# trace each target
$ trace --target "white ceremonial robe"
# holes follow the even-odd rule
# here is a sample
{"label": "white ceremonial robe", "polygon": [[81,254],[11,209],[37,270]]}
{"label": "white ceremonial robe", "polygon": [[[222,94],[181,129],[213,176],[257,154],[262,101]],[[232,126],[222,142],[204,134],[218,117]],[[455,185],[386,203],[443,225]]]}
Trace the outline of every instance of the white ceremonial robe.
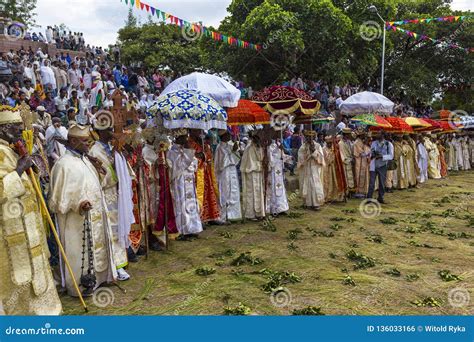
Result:
{"label": "white ceremonial robe", "polygon": [[464,164],[462,147],[461,143],[461,139],[457,138],[459,139],[453,139],[453,143],[455,150],[455,160],[456,166],[457,166],[455,170],[463,170]]}
{"label": "white ceremonial robe", "polygon": [[318,207],[324,204],[325,197],[322,177],[323,168],[325,165],[324,154],[321,145],[314,141],[315,151],[311,152],[308,144],[304,143],[298,151],[298,164],[300,189],[304,203],[304,205],[311,207]]}
{"label": "white ceremonial robe", "polygon": [[427,181],[428,179],[428,154],[425,147],[422,142],[417,144],[418,165],[420,172],[417,178],[418,182],[423,183]]}
{"label": "white ceremonial robe", "polygon": [[102,177],[102,186],[107,207],[107,212],[112,232],[112,246],[114,262],[117,269],[125,267],[128,263],[126,250],[126,246],[122,245],[119,240],[118,227],[118,193],[117,191],[118,181],[114,166],[113,156],[107,152],[106,147],[100,142],[97,140],[90,150],[88,154],[100,160],[103,166],[106,171],[106,175]]}
{"label": "white ceremonial robe", "polygon": [[469,145],[471,165],[474,165],[474,137],[470,137],[469,140]]}
{"label": "white ceremonial robe", "polygon": [[248,219],[253,219],[265,216],[264,180],[262,163],[264,155],[263,147],[258,147],[251,141],[246,147],[243,154],[240,168],[242,176],[242,183],[243,187],[242,192],[243,196],[244,216]]}
{"label": "white ceremonial robe", "polygon": [[456,153],[456,149],[455,147],[456,143],[455,139],[452,139],[452,140],[448,142],[449,149],[448,158],[448,162],[447,160],[448,166],[448,170],[458,171],[458,167]]}
{"label": "white ceremonial robe", "polygon": [[[60,238],[72,269],[76,282],[80,285],[83,246],[84,216],[80,214],[80,204],[88,200],[92,205],[90,212],[94,261],[93,262],[97,281],[96,288],[105,282],[113,282],[117,276],[112,250],[112,232],[107,214],[107,205],[98,174],[94,167],[88,159],[68,149],[65,154],[56,163],[51,172],[50,194],[49,205],[52,212],[57,214],[58,226]],[[73,283],[68,272],[63,273],[63,282],[69,295],[77,296]],[[84,274],[88,272],[88,255],[86,246],[84,269]],[[65,270],[64,264],[61,270]]]}
{"label": "white ceremonial robe", "polygon": [[284,158],[283,152],[274,141],[267,149],[269,163],[268,166],[268,172],[266,188],[266,213],[268,214],[276,215],[289,210],[289,206],[284,181]]}
{"label": "white ceremonial robe", "polygon": [[432,142],[428,139],[425,139],[424,145],[428,153],[428,172],[429,178],[435,179],[439,179],[441,178],[440,169],[440,156],[439,151],[437,145]]}
{"label": "white ceremonial robe", "polygon": [[240,220],[242,217],[240,199],[240,191],[238,174],[237,170],[237,166],[240,160],[238,153],[233,153],[233,145],[230,143],[220,142],[216,148],[214,160],[215,168],[214,168],[217,180],[219,195],[220,216],[220,220],[224,221],[231,220]]}
{"label": "white ceremonial robe", "polygon": [[463,170],[470,170],[471,168],[469,148],[469,144],[468,139],[466,136],[465,138],[461,138],[461,143],[460,141],[462,152],[462,158],[463,166]]}
{"label": "white ceremonial robe", "polygon": [[196,186],[195,173],[198,167],[198,161],[195,157],[195,151],[192,149],[186,149],[175,143],[167,153],[167,160],[170,167],[170,182],[177,228],[181,235],[197,234],[203,231],[200,217],[196,191]]}

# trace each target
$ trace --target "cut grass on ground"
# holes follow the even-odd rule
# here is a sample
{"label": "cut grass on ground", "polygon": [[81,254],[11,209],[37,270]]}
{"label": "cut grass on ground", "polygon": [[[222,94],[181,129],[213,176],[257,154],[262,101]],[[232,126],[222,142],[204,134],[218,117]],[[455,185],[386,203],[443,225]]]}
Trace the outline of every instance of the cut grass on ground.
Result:
{"label": "cut grass on ground", "polygon": [[[225,308],[246,308],[242,312],[260,315],[290,315],[310,306],[321,309],[322,314],[333,315],[471,315],[474,311],[474,172],[457,172],[442,180],[432,180],[415,191],[397,191],[386,196],[387,205],[383,206],[379,216],[364,219],[359,212],[360,200],[351,199],[346,203],[325,205],[319,212],[303,210],[299,199],[290,200],[291,212],[304,214],[278,217],[271,222],[276,229],[264,229],[262,223],[249,222],[227,226],[209,226],[197,240],[190,242],[172,241],[169,251],[151,253],[146,261],[143,256],[139,263],[131,264],[128,269],[132,278],[128,281],[120,283],[126,293],[114,286],[107,287],[114,292],[113,304],[99,308],[90,297],[86,299],[90,315],[223,315]],[[299,282],[282,281],[282,286],[290,298],[284,306],[276,305],[271,293],[264,290],[272,272],[289,272],[300,278]],[[470,294],[471,301],[460,307],[451,306],[448,297],[449,291],[455,290]],[[78,300],[63,295],[64,314],[84,314]],[[462,280],[443,281],[438,272],[447,270]],[[247,263],[232,262],[244,253]],[[439,306],[417,304],[436,302]],[[389,220],[395,224],[383,224]]]}

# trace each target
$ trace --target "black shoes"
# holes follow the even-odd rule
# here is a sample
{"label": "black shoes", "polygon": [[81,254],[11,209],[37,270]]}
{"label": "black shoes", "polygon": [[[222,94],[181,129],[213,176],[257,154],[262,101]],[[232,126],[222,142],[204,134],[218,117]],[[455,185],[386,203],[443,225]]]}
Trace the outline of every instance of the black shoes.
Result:
{"label": "black shoes", "polygon": [[134,263],[138,262],[138,258],[131,247],[128,247],[127,252],[128,261]]}

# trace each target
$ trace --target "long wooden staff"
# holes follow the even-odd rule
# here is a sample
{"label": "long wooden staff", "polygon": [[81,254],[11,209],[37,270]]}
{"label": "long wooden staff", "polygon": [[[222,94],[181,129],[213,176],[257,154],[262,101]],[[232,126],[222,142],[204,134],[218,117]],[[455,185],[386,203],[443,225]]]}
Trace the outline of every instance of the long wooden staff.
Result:
{"label": "long wooden staff", "polygon": [[[46,216],[60,251],[72,280],[75,289],[77,293],[81,303],[84,308],[85,312],[89,312],[87,306],[82,296],[82,294],[75,279],[72,269],[69,263],[65,252],[61,242],[50,214],[47,207],[44,199],[42,193],[38,184],[32,168],[28,168],[28,173],[38,198]],[[27,154],[27,151],[22,143],[17,143],[16,145],[21,155]]]}

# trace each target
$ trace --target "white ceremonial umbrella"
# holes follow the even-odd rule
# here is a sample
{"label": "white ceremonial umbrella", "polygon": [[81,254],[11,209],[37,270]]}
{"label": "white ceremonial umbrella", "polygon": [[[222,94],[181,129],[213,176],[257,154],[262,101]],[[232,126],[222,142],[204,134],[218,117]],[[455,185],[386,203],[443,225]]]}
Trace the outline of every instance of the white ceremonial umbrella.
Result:
{"label": "white ceremonial umbrella", "polygon": [[181,90],[192,90],[197,91],[214,99],[220,106],[232,108],[238,106],[238,102],[241,96],[240,90],[222,78],[214,75],[195,72],[179,78],[170,83],[163,91],[160,95],[164,95]]}
{"label": "white ceremonial umbrella", "polygon": [[365,91],[363,92],[357,93],[349,97],[344,101],[342,103],[339,108],[343,114],[350,114],[352,115],[370,113],[376,113],[380,114],[382,113],[391,114],[393,111],[394,103],[384,96],[378,93]]}

